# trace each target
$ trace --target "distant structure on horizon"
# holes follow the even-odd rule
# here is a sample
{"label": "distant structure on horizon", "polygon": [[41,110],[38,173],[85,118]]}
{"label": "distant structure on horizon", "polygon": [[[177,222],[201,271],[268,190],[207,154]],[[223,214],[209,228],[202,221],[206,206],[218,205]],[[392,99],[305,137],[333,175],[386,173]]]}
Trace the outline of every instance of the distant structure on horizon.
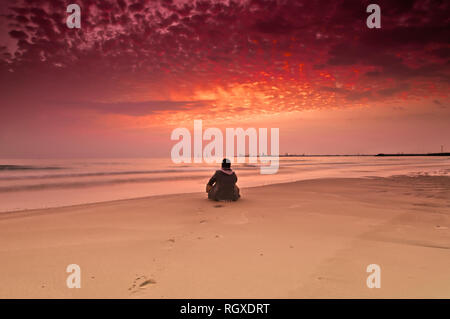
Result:
{"label": "distant structure on horizon", "polygon": [[440,153],[434,153],[412,154],[414,153],[408,154],[401,153],[397,154],[388,154],[380,153],[374,156],[450,156],[450,153],[448,152],[446,153],[442,152]]}

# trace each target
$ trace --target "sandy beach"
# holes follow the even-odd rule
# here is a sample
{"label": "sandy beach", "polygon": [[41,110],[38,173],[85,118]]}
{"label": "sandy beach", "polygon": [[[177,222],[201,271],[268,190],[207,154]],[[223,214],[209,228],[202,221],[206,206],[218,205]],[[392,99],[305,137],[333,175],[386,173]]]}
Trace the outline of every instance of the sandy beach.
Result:
{"label": "sandy beach", "polygon": [[[242,189],[243,199],[233,203],[208,201],[204,193],[169,195],[47,209],[0,213],[0,298],[349,298],[450,298],[450,178],[443,176],[398,177],[387,178],[318,179]],[[69,289],[66,285],[68,264],[78,264],[81,269],[81,289]],[[368,289],[366,266],[377,263],[381,268],[381,288]]]}

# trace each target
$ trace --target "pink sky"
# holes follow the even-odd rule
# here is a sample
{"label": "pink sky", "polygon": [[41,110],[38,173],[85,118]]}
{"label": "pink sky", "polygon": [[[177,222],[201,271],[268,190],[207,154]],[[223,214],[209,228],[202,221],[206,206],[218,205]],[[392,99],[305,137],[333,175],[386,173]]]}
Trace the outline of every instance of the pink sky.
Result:
{"label": "pink sky", "polygon": [[[449,64],[450,40],[447,1],[378,1],[382,15],[382,29],[368,29],[365,24],[368,1],[138,1],[113,0],[91,1],[44,1],[2,1],[0,8],[0,97],[0,157],[118,157],[169,156],[172,145],[170,134],[174,127],[192,127],[194,119],[203,119],[205,127],[280,127],[280,153],[333,154],[395,152],[438,152],[442,144],[450,150]],[[82,29],[68,29],[65,24],[66,5],[77,2],[82,10]]]}

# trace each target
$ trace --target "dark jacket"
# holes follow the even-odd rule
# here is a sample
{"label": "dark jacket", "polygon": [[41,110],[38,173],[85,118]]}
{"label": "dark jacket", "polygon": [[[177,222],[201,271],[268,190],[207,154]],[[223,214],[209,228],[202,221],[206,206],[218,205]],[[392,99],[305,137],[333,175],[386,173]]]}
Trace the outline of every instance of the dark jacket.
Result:
{"label": "dark jacket", "polygon": [[236,200],[240,197],[237,189],[235,185],[237,181],[237,177],[235,173],[230,169],[223,169],[221,170],[217,170],[211,178],[208,183],[212,188],[208,194],[208,198],[215,200]]}

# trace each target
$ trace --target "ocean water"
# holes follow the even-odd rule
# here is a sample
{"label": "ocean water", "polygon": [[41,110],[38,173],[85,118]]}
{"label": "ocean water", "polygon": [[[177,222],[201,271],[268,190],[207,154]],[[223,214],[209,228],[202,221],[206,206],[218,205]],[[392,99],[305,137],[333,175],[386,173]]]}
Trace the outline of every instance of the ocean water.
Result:
{"label": "ocean water", "polygon": [[[150,158],[146,159],[32,159],[0,159],[0,212],[71,205],[176,193],[204,192],[207,181],[217,168],[219,164],[175,164],[168,158]],[[280,157],[278,173],[271,175],[261,175],[258,163],[235,163],[233,167],[238,176],[238,184],[241,188],[308,179],[338,177],[386,177],[396,175],[450,175],[450,157],[384,157],[362,156],[322,157]]]}

